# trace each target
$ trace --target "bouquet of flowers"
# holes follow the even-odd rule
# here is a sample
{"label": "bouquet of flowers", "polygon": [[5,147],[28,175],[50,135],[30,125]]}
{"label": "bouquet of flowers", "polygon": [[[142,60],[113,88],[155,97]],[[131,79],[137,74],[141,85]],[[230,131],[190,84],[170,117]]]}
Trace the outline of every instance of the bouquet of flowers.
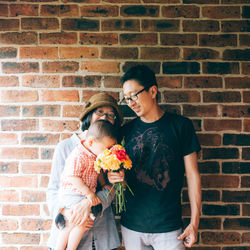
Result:
{"label": "bouquet of flowers", "polygon": [[[96,160],[94,164],[94,168],[99,174],[101,170],[105,171],[109,171],[118,172],[122,169],[128,169],[128,170],[132,168],[132,162],[122,145],[116,144],[111,149],[107,149],[102,153],[98,155]],[[109,193],[115,188],[115,195],[116,213],[120,213],[124,210],[126,211],[125,203],[125,199],[124,192],[126,186],[133,195],[134,195],[132,191],[126,182],[124,180],[124,183],[120,182],[114,183]]]}

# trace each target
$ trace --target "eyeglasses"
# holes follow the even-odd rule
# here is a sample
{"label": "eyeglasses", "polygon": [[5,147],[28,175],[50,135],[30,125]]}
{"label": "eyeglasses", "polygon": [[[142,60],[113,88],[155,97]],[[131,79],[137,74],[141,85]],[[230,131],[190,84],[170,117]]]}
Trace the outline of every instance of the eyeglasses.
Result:
{"label": "eyeglasses", "polygon": [[138,100],[138,95],[144,91],[145,90],[147,89],[145,88],[143,88],[143,89],[134,94],[129,97],[124,97],[121,102],[126,102],[128,105],[129,101],[134,101],[134,102]]}
{"label": "eyeglasses", "polygon": [[99,117],[105,116],[109,119],[111,120],[115,120],[116,119],[116,115],[112,113],[106,113],[101,110],[95,110],[94,113]]}

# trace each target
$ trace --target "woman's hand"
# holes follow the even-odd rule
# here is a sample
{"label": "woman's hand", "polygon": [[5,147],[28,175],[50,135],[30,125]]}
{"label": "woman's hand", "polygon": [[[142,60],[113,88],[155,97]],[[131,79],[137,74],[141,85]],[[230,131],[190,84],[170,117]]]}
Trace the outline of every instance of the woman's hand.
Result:
{"label": "woman's hand", "polygon": [[84,199],[75,205],[70,209],[69,210],[69,222],[74,224],[77,225],[81,225],[85,222],[87,218],[89,218],[91,207],[91,203],[88,199]]}
{"label": "woman's hand", "polygon": [[110,171],[108,173],[108,178],[109,182],[113,184],[117,182],[123,182],[124,180],[125,173],[123,169],[118,172],[114,172]]}

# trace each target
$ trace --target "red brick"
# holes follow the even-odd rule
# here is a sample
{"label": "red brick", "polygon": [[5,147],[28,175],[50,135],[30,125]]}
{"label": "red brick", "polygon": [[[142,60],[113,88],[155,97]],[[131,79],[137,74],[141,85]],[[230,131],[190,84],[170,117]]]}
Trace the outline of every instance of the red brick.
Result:
{"label": "red brick", "polygon": [[250,35],[248,34],[240,34],[239,36],[240,46],[248,46],[249,48],[250,44]]}
{"label": "red brick", "polygon": [[99,87],[101,86],[101,76],[89,75],[88,75],[84,77],[80,76],[67,76],[63,77],[62,81],[63,87]]}
{"label": "red brick", "polygon": [[70,73],[77,72],[79,69],[79,64],[78,62],[68,61],[67,62],[61,61],[54,61],[52,62],[45,62],[42,64],[42,68],[44,73]]}
{"label": "red brick", "polygon": [[[161,65],[159,62],[144,62],[144,66],[145,65],[151,69],[155,74],[159,74],[160,73],[160,69]],[[134,66],[142,64],[140,62],[136,62],[128,61],[129,62],[125,62],[122,68],[122,71],[125,72],[130,68]]]}
{"label": "red brick", "polygon": [[245,119],[244,122],[244,131],[246,132],[250,132],[250,120],[249,119]]}
{"label": "red brick", "polygon": [[3,174],[14,174],[18,173],[18,163],[16,162],[0,162],[0,173]]}
{"label": "red brick", "polygon": [[13,134],[7,133],[8,134],[2,133],[0,133],[0,144],[3,145],[14,145],[18,144],[18,139],[17,134]]}
{"label": "red brick", "polygon": [[[2,192],[1,190],[1,194],[0,201],[3,202],[18,202],[19,200],[19,193],[15,190],[3,190]],[[0,229],[1,227],[1,221],[0,223]]]}
{"label": "red brick", "polygon": [[24,106],[22,107],[22,111],[23,117],[59,117],[60,115],[60,108],[62,108],[58,105],[34,105],[30,106]]}
{"label": "red brick", "polygon": [[203,151],[203,155],[202,153],[203,159],[207,160],[214,159],[238,159],[239,157],[239,149],[237,148],[204,148]]}
{"label": "red brick", "polygon": [[0,4],[0,17],[7,17],[8,15],[8,5],[6,4]]}
{"label": "red brick", "polygon": [[67,130],[73,132],[78,130],[79,128],[79,122],[77,121],[66,121],[68,120],[62,121],[63,120],[58,121],[45,119],[42,122],[42,127],[44,131],[58,132],[67,131]]}
{"label": "red brick", "polygon": [[191,45],[189,46],[197,45],[197,35],[195,34],[166,34],[162,33],[164,34],[160,34],[160,38],[162,46],[163,45],[182,45],[186,46]]}
{"label": "red brick", "polygon": [[45,102],[53,102],[60,101],[75,102],[79,101],[79,94],[77,90],[43,90],[41,94],[42,101]]}
{"label": "red brick", "polygon": [[222,143],[221,135],[215,134],[207,134],[201,133],[203,134],[198,134],[198,138],[201,145],[210,146],[220,146]]}
{"label": "red brick", "polygon": [[119,76],[104,76],[103,83],[104,81],[104,86],[107,88],[121,88],[121,77]]}
{"label": "red brick", "polygon": [[242,125],[241,120],[230,120],[226,119],[222,120],[222,119],[217,120],[213,119],[205,119],[204,122],[204,127],[206,131],[221,131],[230,130],[237,131],[241,131],[241,129]]}
{"label": "red brick", "polygon": [[203,17],[206,17],[214,19],[229,19],[240,18],[240,7],[238,6],[210,6],[208,7],[203,7],[202,9],[202,13]]}
{"label": "red brick", "polygon": [[11,177],[5,176],[1,176],[0,179],[1,180],[0,185],[2,187],[11,187],[9,188],[20,187],[18,188],[22,187],[33,188],[37,187],[38,183],[38,181],[37,176],[15,176]]}
{"label": "red brick", "polygon": [[189,116],[192,117],[217,117],[218,112],[217,109],[217,105],[197,105],[199,106],[191,105],[183,105],[183,115]]}
{"label": "red brick", "polygon": [[250,176],[242,176],[241,179],[241,187],[244,188],[249,188],[250,186]]}
{"label": "red brick", "polygon": [[56,16],[56,17],[60,16],[67,17],[65,16],[72,17],[78,17],[79,15],[79,8],[77,5],[73,4],[69,5],[41,5],[41,16]]}
{"label": "red brick", "polygon": [[11,102],[12,104],[14,100],[16,102],[14,103],[21,102],[33,102],[38,101],[38,92],[36,91],[32,91],[26,90],[28,91],[22,90],[3,90],[1,94],[1,102],[9,103]]}
{"label": "red brick", "polygon": [[123,34],[120,34],[120,41],[121,45],[153,45],[157,44],[157,34],[147,33],[148,34],[132,33],[127,33]]}
{"label": "red brick", "polygon": [[221,77],[217,77],[211,76],[212,77],[206,76],[208,77],[204,76],[205,77],[184,77],[184,87],[187,88],[222,88],[222,79]]}
{"label": "red brick", "polygon": [[154,60],[167,60],[178,59],[180,55],[180,49],[178,48],[165,48],[157,47],[159,48],[151,47],[144,47],[140,49],[142,50],[141,51],[140,58],[143,59],[149,59],[149,61],[152,57],[153,54],[154,56]]}
{"label": "red brick", "polygon": [[118,44],[118,34],[112,33],[81,33],[80,36],[80,44],[85,44],[90,45],[94,44],[99,45],[113,45]]}
{"label": "red brick", "polygon": [[17,50],[16,48],[6,47],[4,48],[0,48],[0,59],[11,58],[16,58],[17,54]]}
{"label": "red brick", "polygon": [[6,119],[1,121],[2,131],[33,131],[38,129],[38,127],[39,121],[34,119],[18,119],[12,120],[14,119],[9,120]]}
{"label": "red brick", "polygon": [[138,49],[136,48],[129,48],[121,47],[123,48],[116,47],[118,48],[110,47],[103,47],[101,53],[101,58],[106,59],[137,59],[138,57]]}
{"label": "red brick", "polygon": [[101,20],[101,30],[104,31],[140,31],[140,22],[139,20],[129,19],[123,20],[125,19],[104,19],[106,20]]}
{"label": "red brick", "polygon": [[19,29],[19,20],[17,19],[0,19],[0,31],[18,31]]}
{"label": "red brick", "polygon": [[221,0],[222,4],[236,4],[245,3],[249,3],[249,0]]}
{"label": "red brick", "polygon": [[246,103],[250,103],[250,91],[244,91],[243,94],[243,102]]}
{"label": "red brick", "polygon": [[37,33],[33,32],[19,32],[21,33],[16,32],[12,32],[10,33],[6,33],[0,34],[0,42],[3,44],[13,44],[22,45],[37,44],[38,40],[37,35]]}
{"label": "red brick", "polygon": [[3,233],[2,236],[2,243],[7,244],[32,244],[39,245],[40,241],[40,234],[36,233],[22,233],[16,232],[18,233]]}
{"label": "red brick", "polygon": [[190,4],[190,3],[193,4],[218,4],[219,2],[219,0],[183,0],[183,3]]}
{"label": "red brick", "polygon": [[239,92],[234,91],[214,92],[208,91],[204,91],[203,94],[203,101],[206,102],[226,103],[239,102],[241,102],[241,93]]}
{"label": "red brick", "polygon": [[38,11],[39,5],[35,4],[10,4],[9,6],[10,12],[10,16],[16,17],[17,16],[38,16]]}
{"label": "red brick", "polygon": [[58,50],[57,48],[49,47],[21,47],[20,50],[20,58],[23,59],[29,58],[44,59],[57,59],[58,57]]}
{"label": "red brick", "polygon": [[[49,179],[51,177],[47,176],[42,176],[41,179],[39,187],[43,188],[47,188],[48,187]],[[49,215],[49,212],[46,214]]]}
{"label": "red brick", "polygon": [[21,222],[21,229],[27,231],[43,231],[50,230],[51,224],[51,220],[38,219],[28,218],[23,218]]}
{"label": "red brick", "polygon": [[245,160],[250,160],[250,148],[242,148],[242,159]]}
{"label": "red brick", "polygon": [[119,8],[118,6],[106,5],[96,5],[92,6],[81,6],[81,16],[88,17],[114,17],[118,16],[119,12]]}
{"label": "red brick", "polygon": [[16,73],[16,74],[25,73],[34,73],[39,72],[39,64],[35,62],[27,62],[19,63],[11,62],[7,62],[2,64],[2,69],[3,73],[11,74]]}
{"label": "red brick", "polygon": [[200,8],[196,6],[192,5],[188,6],[189,5],[183,5],[177,6],[179,5],[174,5],[172,6],[166,6],[162,7],[162,14],[164,17],[171,18],[177,18],[181,17],[188,18],[198,18],[199,16]]}
{"label": "red brick", "polygon": [[180,21],[178,20],[165,20],[167,19],[157,20],[159,19],[152,20],[144,19],[146,20],[142,20],[142,31],[161,32],[166,32],[170,31],[172,32],[176,31],[178,32],[180,28]]}
{"label": "red brick", "polygon": [[249,24],[248,20],[239,20],[233,21],[235,20],[231,20],[229,21],[222,21],[221,24],[221,31],[224,32],[249,32]]}
{"label": "red brick", "polygon": [[140,0],[105,0],[105,2],[112,3],[140,3]]}
{"label": "red brick", "polygon": [[22,18],[21,21],[21,28],[25,30],[51,30],[58,29],[59,27],[59,23],[58,19],[54,18]]}
{"label": "red brick", "polygon": [[120,64],[119,62],[103,61],[86,61],[88,62],[83,62],[81,66],[81,69],[90,72],[111,73],[118,73],[120,72],[119,68]]}
{"label": "red brick", "polygon": [[203,244],[215,245],[224,244],[239,244],[240,242],[241,237],[240,233],[234,232],[202,232],[201,235],[201,237]]}
{"label": "red brick", "polygon": [[215,32],[219,31],[219,23],[218,21],[210,20],[201,20],[197,21],[193,20],[187,20],[183,21],[183,31],[186,32]]}
{"label": "red brick", "polygon": [[202,48],[183,48],[183,58],[187,60],[197,60],[212,59],[216,59],[220,57],[220,55],[218,51],[212,49]]}
{"label": "red brick", "polygon": [[38,148],[22,147],[22,148],[13,148],[8,147],[10,148],[3,148],[0,154],[0,157],[2,157],[2,159],[21,159],[19,160],[26,159],[37,159],[38,157]]}
{"label": "red brick", "polygon": [[32,133],[23,133],[21,139],[21,143],[24,145],[56,145],[59,141],[59,135],[57,134],[50,134]]}
{"label": "red brick", "polygon": [[23,162],[22,161],[21,166],[22,173],[27,174],[50,174],[51,168],[51,163],[43,162]]}
{"label": "red brick", "polygon": [[21,107],[15,106],[3,105],[2,107],[0,104],[0,117],[6,117],[19,116],[20,108]]}
{"label": "red brick", "polygon": [[66,19],[62,19],[61,24],[63,30],[68,31],[99,31],[100,21],[101,20],[86,19],[68,18],[64,18]]}
{"label": "red brick", "polygon": [[[250,233],[243,233],[242,236],[242,242],[245,243],[250,243]],[[249,210],[250,212],[250,208],[248,208]]]}
{"label": "red brick", "polygon": [[[198,162],[198,167],[201,174],[218,174],[220,171],[220,167],[218,162],[214,161],[204,161],[202,162]],[[211,190],[202,190],[202,200],[207,201],[219,201],[220,199],[220,195],[219,191]],[[209,197],[210,194],[212,194],[212,197]],[[198,135],[200,139],[200,135],[198,133]]]}
{"label": "red brick", "polygon": [[60,86],[59,77],[60,76],[50,75],[26,75],[22,77],[22,86],[36,88],[57,88]]}
{"label": "red brick", "polygon": [[196,102],[200,102],[200,93],[197,91],[163,91],[163,93],[165,100],[166,103],[175,103],[190,102],[188,103]]}
{"label": "red brick", "polygon": [[15,87],[19,85],[18,77],[14,76],[0,76],[0,87]]}
{"label": "red brick", "polygon": [[[242,204],[242,215],[245,216],[250,216],[250,204]],[[250,232],[249,234],[249,241],[250,239]]]}
{"label": "red brick", "polygon": [[157,81],[159,89],[160,88],[165,88],[163,87],[170,88],[181,88],[182,86],[182,77],[178,76],[159,76],[158,78],[157,76]]}
{"label": "red brick", "polygon": [[98,54],[98,49],[96,48],[89,48],[83,47],[79,48],[69,47],[61,47],[60,50],[60,58],[64,59],[73,58],[82,58],[80,59],[87,58],[97,58]]}
{"label": "red brick", "polygon": [[159,15],[159,8],[158,6],[142,5],[127,5],[125,6],[121,6],[120,11],[120,15],[122,16],[129,17],[133,16],[134,17],[146,16],[147,17],[158,17]]}
{"label": "red brick", "polygon": [[224,34],[220,35],[214,35],[200,34],[199,37],[199,44],[200,46],[215,47],[220,47],[233,46],[237,46],[237,35]]}
{"label": "red brick", "polygon": [[227,77],[229,78],[225,78],[225,84],[226,88],[238,89],[241,88],[249,88],[250,78],[248,77]]}
{"label": "red brick", "polygon": [[41,33],[40,35],[40,39],[39,39],[41,44],[63,44],[67,45],[76,44],[77,42],[77,34],[75,33],[66,32],[62,32],[60,33]]}
{"label": "red brick", "polygon": [[249,106],[247,105],[230,105],[228,106],[222,106],[222,113],[224,117],[250,117]]}
{"label": "red brick", "polygon": [[43,160],[52,160],[52,158],[54,153],[54,149],[48,148],[42,148],[41,150],[41,154],[40,158]]}
{"label": "red brick", "polygon": [[26,202],[30,203],[30,202],[34,203],[32,202],[46,202],[46,192],[44,191],[28,191],[24,190],[23,192],[22,190],[21,198],[22,202]]}
{"label": "red brick", "polygon": [[248,230],[249,228],[250,219],[248,218],[226,218],[224,221],[223,226],[225,231],[226,230]]}
{"label": "red brick", "polygon": [[250,73],[250,63],[241,63],[242,69],[242,74],[249,75]]}
{"label": "red brick", "polygon": [[18,221],[13,219],[4,219],[0,220],[0,230],[3,231],[11,231],[18,230]]}
{"label": "red brick", "polygon": [[238,188],[239,186],[239,176],[220,175],[205,175],[201,176],[202,187],[205,188]]}

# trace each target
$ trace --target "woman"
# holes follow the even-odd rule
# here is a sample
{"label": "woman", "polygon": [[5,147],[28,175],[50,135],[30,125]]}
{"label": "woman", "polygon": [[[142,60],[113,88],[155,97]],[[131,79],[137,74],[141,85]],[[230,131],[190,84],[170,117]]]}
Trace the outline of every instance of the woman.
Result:
{"label": "woman", "polygon": [[[115,99],[111,96],[105,93],[99,93],[92,96],[85,106],[80,118],[82,122],[82,132],[78,135],[75,133],[69,138],[60,142],[56,147],[53,158],[52,165],[51,175],[48,187],[47,198],[48,205],[51,216],[54,218],[59,208],[57,207],[58,203],[58,193],[60,182],[60,177],[65,165],[65,160],[72,150],[79,144],[81,140],[85,138],[88,127],[95,121],[101,119],[105,119],[112,123],[114,126],[119,128],[123,120],[123,117]],[[111,206],[112,196],[106,199],[110,187],[106,186],[100,188],[103,191],[98,191],[97,194],[102,203],[102,209],[101,216],[98,216],[94,222],[89,217],[90,207],[89,203],[84,200],[75,205],[70,211],[63,210],[62,213],[67,214],[71,217],[70,222],[78,225],[83,224],[89,229],[84,235],[77,249],[80,250],[92,250],[92,244],[94,244],[96,250],[109,250],[121,246]],[[55,245],[58,233],[58,230],[53,220],[51,234],[48,243],[49,248],[53,249]],[[110,179],[111,182],[122,181],[123,177],[116,176]]]}

